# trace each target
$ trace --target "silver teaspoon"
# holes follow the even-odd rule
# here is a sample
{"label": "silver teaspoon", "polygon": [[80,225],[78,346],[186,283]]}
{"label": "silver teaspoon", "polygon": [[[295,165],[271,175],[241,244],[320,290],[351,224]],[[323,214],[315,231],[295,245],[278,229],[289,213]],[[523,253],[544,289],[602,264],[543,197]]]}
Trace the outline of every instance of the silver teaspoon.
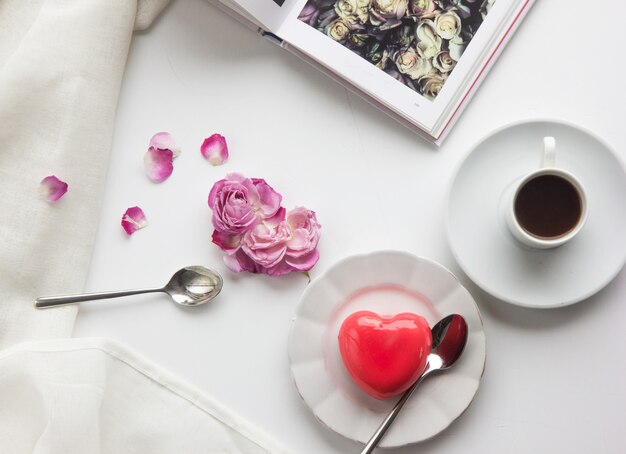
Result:
{"label": "silver teaspoon", "polygon": [[425,370],[418,380],[405,392],[384,420],[366,445],[361,454],[367,454],[372,453],[399,413],[404,405],[421,382],[430,375],[436,372],[445,370],[451,367],[461,355],[465,347],[468,335],[468,328],[465,320],[461,315],[453,314],[442,319],[431,329],[432,337],[432,345],[431,352],[428,357],[427,364]]}
{"label": "silver teaspoon", "polygon": [[133,295],[158,292],[167,293],[175,303],[184,306],[195,306],[203,304],[215,298],[221,291],[223,284],[222,278],[217,272],[201,266],[188,266],[176,272],[165,286],[160,288],[139,289],[120,291],[104,292],[62,296],[40,297],[35,299],[35,307],[41,309],[77,303],[85,301],[115,298]]}

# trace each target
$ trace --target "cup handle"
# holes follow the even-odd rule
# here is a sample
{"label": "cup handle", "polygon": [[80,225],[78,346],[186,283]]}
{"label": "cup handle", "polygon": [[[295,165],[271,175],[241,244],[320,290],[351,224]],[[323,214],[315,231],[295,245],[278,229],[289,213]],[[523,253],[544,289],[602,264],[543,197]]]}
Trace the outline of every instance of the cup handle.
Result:
{"label": "cup handle", "polygon": [[540,167],[542,168],[555,166],[556,152],[556,142],[554,137],[548,136],[543,138],[543,149],[541,157]]}

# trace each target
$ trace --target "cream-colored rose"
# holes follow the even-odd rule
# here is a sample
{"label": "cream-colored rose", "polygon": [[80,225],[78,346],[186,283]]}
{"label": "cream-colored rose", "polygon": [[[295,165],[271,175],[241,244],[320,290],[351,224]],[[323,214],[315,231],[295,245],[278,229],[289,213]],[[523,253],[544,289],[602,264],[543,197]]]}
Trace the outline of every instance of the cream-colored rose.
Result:
{"label": "cream-colored rose", "polygon": [[388,21],[399,21],[401,17],[405,15],[408,7],[408,0],[372,0],[370,11],[370,22],[375,26],[379,26]]}
{"label": "cream-colored rose", "polygon": [[429,74],[424,76],[418,80],[418,84],[422,95],[431,100],[435,99],[441,90],[447,77],[436,72],[433,72]]}
{"label": "cream-colored rose", "polygon": [[451,39],[448,43],[449,53],[450,57],[458,62],[465,49],[467,44],[459,34]]}
{"label": "cream-colored rose", "polygon": [[354,45],[358,47],[361,47],[366,44],[367,40],[370,36],[365,33],[351,33],[349,37],[349,42]]}
{"label": "cream-colored rose", "polygon": [[379,68],[384,70],[387,66],[390,59],[390,55],[388,50],[389,49],[385,48],[382,53],[380,60],[380,61],[377,62],[375,66]]}
{"label": "cream-colored rose", "polygon": [[354,15],[357,10],[357,0],[339,0],[335,3],[334,8],[336,12],[339,17],[344,18]]}
{"label": "cream-colored rose", "polygon": [[435,4],[433,0],[410,0],[410,7],[409,9],[410,13],[424,19],[429,18],[433,18],[437,12]]}
{"label": "cream-colored rose", "polygon": [[348,37],[350,33],[350,29],[347,23],[342,19],[338,18],[327,26],[325,31],[327,35],[336,41],[343,41]]}
{"label": "cream-colored rose", "polygon": [[369,9],[371,4],[371,0],[338,0],[335,4],[334,9],[339,17],[349,22],[354,21],[364,25],[369,19]]}
{"label": "cream-colored rose", "polygon": [[438,70],[443,73],[449,72],[453,69],[457,62],[457,61],[453,59],[450,55],[449,51],[440,51],[433,59],[433,66]]}
{"label": "cream-colored rose", "polygon": [[436,32],[441,38],[449,40],[458,35],[461,29],[461,20],[457,14],[453,11],[447,11],[436,16],[434,21],[435,27]]}
{"label": "cream-colored rose", "polygon": [[398,51],[395,56],[394,61],[399,72],[406,75],[415,80],[427,74],[432,70],[432,66],[429,60],[420,57],[414,48],[406,48]]}
{"label": "cream-colored rose", "polygon": [[417,46],[417,50],[422,58],[430,59],[440,52],[442,43],[442,39],[436,32],[434,22],[428,19],[420,22],[416,28]]}

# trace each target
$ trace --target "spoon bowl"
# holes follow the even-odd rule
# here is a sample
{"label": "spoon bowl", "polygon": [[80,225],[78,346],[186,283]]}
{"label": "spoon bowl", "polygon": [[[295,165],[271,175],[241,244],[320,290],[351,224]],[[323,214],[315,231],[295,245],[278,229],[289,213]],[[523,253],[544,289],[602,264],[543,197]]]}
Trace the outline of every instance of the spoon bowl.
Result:
{"label": "spoon bowl", "polygon": [[466,320],[460,315],[454,314],[445,317],[431,328],[432,340],[432,345],[425,369],[419,379],[404,393],[373,435],[366,445],[361,454],[369,454],[374,450],[416,388],[425,378],[434,373],[446,370],[454,365],[461,355],[466,345],[468,336],[468,328]]}
{"label": "spoon bowl", "polygon": [[455,313],[444,318],[440,321],[431,329],[432,337],[432,348],[428,358],[427,369],[423,374],[431,373],[438,370],[445,370],[452,366],[458,359],[461,355],[467,342],[468,332],[468,327],[464,317]]}
{"label": "spoon bowl", "polygon": [[223,285],[223,280],[219,274],[204,267],[198,266],[190,266],[177,271],[163,289],[171,297],[174,302],[184,306],[195,306],[204,304],[213,299],[220,293]]}
{"label": "spoon bowl", "polygon": [[212,300],[221,292],[223,285],[223,280],[219,273],[202,266],[188,266],[176,272],[164,287],[132,290],[92,293],[77,295],[72,295],[45,297],[40,297],[35,300],[35,307],[39,309],[61,306],[92,300],[108,299],[140,294],[161,292],[168,294],[173,301],[182,306],[198,306]]}

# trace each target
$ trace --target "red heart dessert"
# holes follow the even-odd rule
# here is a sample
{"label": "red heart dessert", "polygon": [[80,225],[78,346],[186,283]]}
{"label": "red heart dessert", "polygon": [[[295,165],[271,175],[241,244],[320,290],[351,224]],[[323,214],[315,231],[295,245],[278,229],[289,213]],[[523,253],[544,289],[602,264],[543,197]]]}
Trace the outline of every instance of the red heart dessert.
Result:
{"label": "red heart dessert", "polygon": [[392,317],[385,317],[369,311],[360,311],[352,314],[344,320],[338,335],[339,347],[343,361],[352,379],[365,392],[378,399],[386,399],[403,393],[419,378],[425,367],[432,343],[431,331],[427,322],[423,317],[412,313],[401,313]]}

